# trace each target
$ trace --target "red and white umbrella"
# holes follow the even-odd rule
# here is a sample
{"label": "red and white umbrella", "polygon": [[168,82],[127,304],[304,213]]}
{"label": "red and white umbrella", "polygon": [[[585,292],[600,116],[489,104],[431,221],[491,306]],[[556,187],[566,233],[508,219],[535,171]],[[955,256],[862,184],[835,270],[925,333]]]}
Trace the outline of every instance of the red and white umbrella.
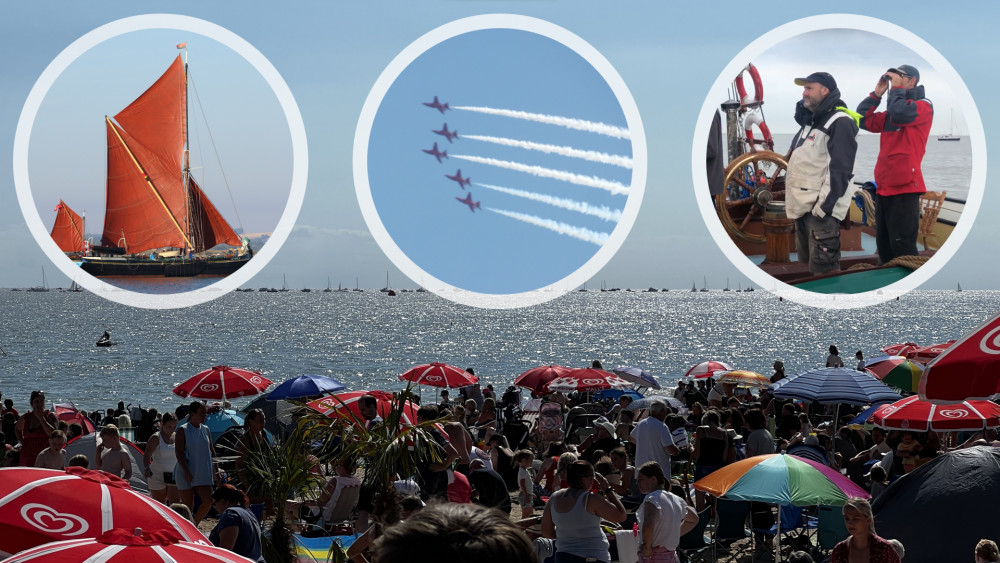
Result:
{"label": "red and white umbrella", "polygon": [[[362,396],[371,395],[376,398],[378,415],[384,419],[388,415],[396,401],[391,393],[384,391],[366,391],[362,390],[342,393],[324,397],[307,403],[308,407],[330,418],[340,418],[362,420],[359,401]],[[417,411],[419,406],[410,401],[405,401],[401,415],[401,422],[405,425],[414,425],[417,421]]]}
{"label": "red and white umbrella", "polygon": [[907,356],[908,353],[915,351],[921,347],[917,344],[912,342],[906,342],[887,346],[881,349],[884,353],[890,356]]}
{"label": "red and white umbrella", "polygon": [[949,340],[949,341],[920,348],[908,354],[907,357],[915,361],[926,364],[941,354],[955,343],[955,340]]}
{"label": "red and white umbrella", "polygon": [[174,388],[173,393],[184,398],[188,398],[224,400],[229,398],[258,395],[273,383],[258,372],[221,365],[198,373]]}
{"label": "red and white umbrella", "polygon": [[410,381],[419,385],[428,385],[436,387],[458,388],[468,386],[478,382],[480,378],[457,367],[442,363],[431,363],[417,366],[410,369],[399,376],[400,380]]}
{"label": "red and white umbrella", "polygon": [[15,468],[0,468],[0,551],[10,554],[50,542],[71,539],[94,538],[116,527],[141,527],[148,530],[165,529],[173,530],[182,540],[210,544],[194,524],[162,504],[132,491],[127,481],[107,473],[72,466],[64,471],[47,469],[19,467]]}
{"label": "red and white umbrella", "polygon": [[920,380],[919,391],[919,398],[940,404],[944,404],[973,399],[987,399],[1000,392],[1000,316],[997,316],[963,337],[931,361],[927,366]]}
{"label": "red and white umbrella", "polygon": [[975,400],[947,405],[936,405],[927,401],[920,400],[918,396],[910,396],[890,404],[881,405],[869,418],[868,422],[885,428],[914,430],[918,432],[935,431],[975,431],[1000,426],[1000,406],[990,401]]}
{"label": "red and white umbrella", "polygon": [[690,368],[683,377],[704,378],[712,377],[716,372],[732,371],[737,369],[725,362],[719,361],[711,360],[699,363]]}
{"label": "red and white umbrella", "polygon": [[181,563],[248,563],[253,561],[224,548],[184,541],[176,534],[166,530],[144,531],[140,528],[132,529],[115,528],[96,538],[85,538],[47,543],[21,552],[8,559],[4,563]]}
{"label": "red and white umbrella", "polygon": [[559,391],[563,392],[584,391],[598,391],[610,389],[622,389],[632,386],[630,382],[613,373],[593,368],[571,369],[545,385],[546,390],[554,392]]}
{"label": "red and white umbrella", "polygon": [[512,384],[529,389],[536,395],[541,395],[549,393],[545,388],[546,384],[562,375],[570,370],[571,368],[559,365],[549,365],[547,366],[541,366],[528,370],[517,377]]}

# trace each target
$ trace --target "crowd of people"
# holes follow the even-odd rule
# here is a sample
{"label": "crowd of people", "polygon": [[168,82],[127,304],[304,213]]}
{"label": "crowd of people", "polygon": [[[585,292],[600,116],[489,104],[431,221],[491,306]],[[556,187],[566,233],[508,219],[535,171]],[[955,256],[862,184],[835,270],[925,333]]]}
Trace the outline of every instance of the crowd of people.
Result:
{"label": "crowd of people", "polygon": [[[440,402],[424,401],[417,413],[418,422],[427,423],[436,456],[417,455],[414,475],[396,475],[391,502],[397,504],[393,519],[370,519],[378,504],[386,502],[363,476],[371,460],[338,459],[327,473],[317,457],[313,471],[327,479],[316,497],[267,510],[285,510],[294,521],[307,513],[328,524],[341,499],[356,487],[353,530],[363,533],[347,553],[353,561],[394,561],[403,559],[407,545],[438,541],[456,553],[483,554],[479,559],[540,561],[553,554],[556,562],[611,561],[614,553],[627,545],[610,543],[602,524],[634,523],[634,559],[643,562],[676,561],[680,538],[696,526],[701,512],[712,509],[714,499],[689,484],[743,458],[784,451],[839,470],[877,497],[894,479],[947,450],[979,444],[999,444],[993,430],[967,435],[873,429],[848,423],[856,413],[846,404],[835,421],[826,405],[808,405],[773,397],[766,388],[756,393],[708,378],[681,383],[667,395],[652,395],[637,409],[631,391],[600,402],[587,393],[557,393],[525,401],[513,386],[500,396],[491,387],[462,389],[455,399],[442,392]],[[213,543],[262,562],[260,517],[250,507],[265,500],[247,498],[244,461],[249,453],[272,446],[264,429],[268,419],[260,409],[247,413],[229,483],[219,482],[212,436],[205,424],[207,405],[196,400],[181,410],[187,419],[179,426],[180,413],[153,413],[140,465],[153,498],[184,511],[197,523],[214,507],[218,522],[209,537]],[[25,465],[58,469],[70,465],[90,466],[129,479],[132,464],[116,424],[130,417],[123,405],[89,417],[100,422],[93,459],[65,458],[68,435],[79,433],[45,409],[45,395],[35,391],[30,398],[31,409],[19,416],[10,399],[4,402],[4,420],[13,419],[12,433],[19,448],[8,448]],[[876,535],[869,501],[852,498],[842,509],[849,536],[830,552],[830,561],[901,561],[904,546]],[[358,400],[359,416],[369,428],[381,421],[375,396],[367,395]],[[991,561],[996,549],[987,540],[976,548],[976,561]],[[776,360],[772,382],[785,378],[783,363]],[[810,554],[792,552],[790,561],[812,561]],[[826,363],[842,363],[834,346]],[[516,559],[496,559],[495,554],[516,554]],[[475,531],[488,524],[490,535]]]}

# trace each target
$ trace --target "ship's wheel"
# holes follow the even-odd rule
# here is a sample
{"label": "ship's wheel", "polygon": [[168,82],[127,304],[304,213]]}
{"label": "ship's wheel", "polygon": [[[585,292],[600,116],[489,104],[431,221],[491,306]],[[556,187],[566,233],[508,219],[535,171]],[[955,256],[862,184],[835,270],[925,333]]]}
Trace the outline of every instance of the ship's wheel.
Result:
{"label": "ship's wheel", "polygon": [[716,208],[721,221],[728,232],[739,238],[750,242],[765,243],[767,235],[751,231],[750,227],[755,218],[759,220],[767,206],[771,201],[784,199],[784,184],[787,162],[783,155],[770,151],[756,151],[741,155],[729,163],[725,171],[724,193],[716,196]]}

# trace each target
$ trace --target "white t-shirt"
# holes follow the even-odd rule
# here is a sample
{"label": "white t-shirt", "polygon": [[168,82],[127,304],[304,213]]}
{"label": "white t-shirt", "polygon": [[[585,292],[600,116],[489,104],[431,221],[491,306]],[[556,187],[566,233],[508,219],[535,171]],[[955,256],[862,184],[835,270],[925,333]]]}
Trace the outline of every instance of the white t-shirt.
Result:
{"label": "white t-shirt", "polygon": [[680,529],[687,511],[687,506],[684,500],[665,490],[657,490],[646,495],[642,504],[636,511],[639,529],[638,541],[642,543],[645,515],[647,504],[651,505],[657,509],[659,514],[653,523],[654,531],[652,543],[653,547],[661,546],[671,550],[676,550],[680,539]]}
{"label": "white t-shirt", "polygon": [[522,490],[526,490],[529,495],[533,492],[533,481],[530,473],[526,467],[519,467],[518,474],[518,482],[519,492]]}
{"label": "white t-shirt", "polygon": [[635,439],[636,447],[635,465],[637,469],[647,462],[652,461],[658,462],[665,475],[670,476],[671,459],[665,448],[674,444],[670,429],[661,421],[652,417],[647,417],[638,423],[631,433],[631,437]]}

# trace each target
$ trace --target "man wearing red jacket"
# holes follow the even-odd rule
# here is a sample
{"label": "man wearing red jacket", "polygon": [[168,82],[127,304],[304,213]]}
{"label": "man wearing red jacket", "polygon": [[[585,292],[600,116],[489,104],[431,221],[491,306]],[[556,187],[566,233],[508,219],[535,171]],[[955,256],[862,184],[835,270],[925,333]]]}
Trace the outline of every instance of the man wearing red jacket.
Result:
{"label": "man wearing red jacket", "polygon": [[[925,98],[923,85],[918,86],[919,74],[917,69],[908,64],[887,70],[879,80],[874,91],[858,105],[857,112],[861,114],[860,128],[880,135],[880,150],[874,172],[877,187],[875,207],[877,253],[882,264],[886,263],[897,257],[918,254],[916,242],[919,228],[920,197],[926,190],[920,164],[925,153],[933,117],[933,105]],[[886,90],[888,94],[886,112],[876,112]]]}

